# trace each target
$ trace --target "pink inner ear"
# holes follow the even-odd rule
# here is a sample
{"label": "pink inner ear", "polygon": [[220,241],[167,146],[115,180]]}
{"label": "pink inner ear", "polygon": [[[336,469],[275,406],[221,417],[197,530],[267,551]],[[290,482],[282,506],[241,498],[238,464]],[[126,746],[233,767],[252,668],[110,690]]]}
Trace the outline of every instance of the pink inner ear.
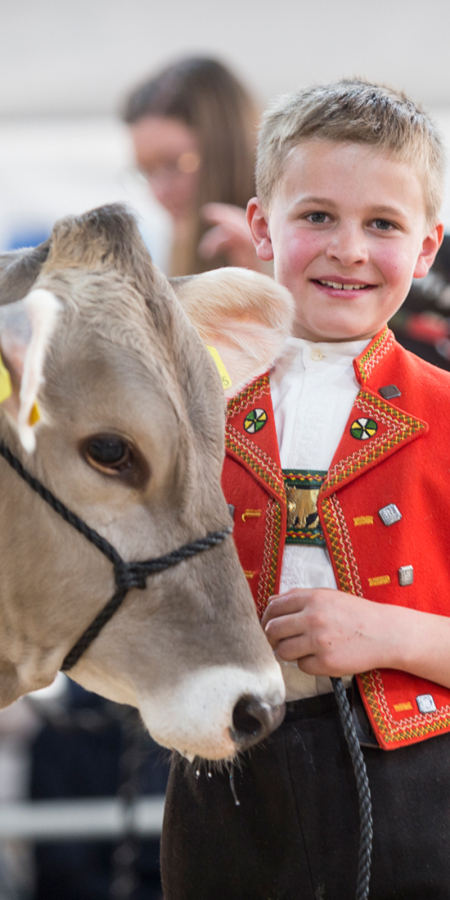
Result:
{"label": "pink inner ear", "polygon": [[16,422],[20,439],[25,449],[29,452],[34,451],[35,441],[33,426],[38,420],[35,411],[38,391],[42,381],[46,350],[55,326],[57,314],[61,307],[60,303],[52,293],[44,289],[34,289],[22,300],[9,305],[0,310],[0,341],[5,363],[10,373],[13,390],[11,397],[5,401],[4,408]]}
{"label": "pink inner ear", "polygon": [[2,332],[0,342],[3,362],[10,375],[13,386],[18,385],[22,377],[26,352],[26,347],[22,344],[16,343],[10,334]]}
{"label": "pink inner ear", "polygon": [[232,383],[231,387],[226,389],[225,394],[227,398],[234,396],[248,384],[269,369],[279,354],[287,334],[275,328],[270,328],[261,322],[246,320],[244,324],[241,320],[227,319],[223,324],[223,328],[220,332],[216,329],[210,329],[206,335],[204,330],[201,336],[205,343],[215,347],[228,374]]}
{"label": "pink inner ear", "polygon": [[290,333],[294,310],[293,300],[289,292],[267,276],[245,270],[231,267],[192,277],[185,282],[174,284],[175,291],[184,309],[191,321],[197,328],[204,343],[216,348],[232,381],[232,388],[226,391],[227,397],[236,394],[247,384],[270,367],[279,354],[286,338]]}

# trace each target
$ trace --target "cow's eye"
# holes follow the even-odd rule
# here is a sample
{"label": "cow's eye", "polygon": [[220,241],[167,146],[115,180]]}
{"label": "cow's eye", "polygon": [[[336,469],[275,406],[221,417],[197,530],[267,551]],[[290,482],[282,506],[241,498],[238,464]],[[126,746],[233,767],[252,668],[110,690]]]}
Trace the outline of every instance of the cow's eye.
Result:
{"label": "cow's eye", "polygon": [[89,463],[102,470],[113,473],[121,472],[131,465],[133,456],[131,448],[127,442],[119,436],[110,434],[92,436],[86,441],[84,449],[85,455]]}

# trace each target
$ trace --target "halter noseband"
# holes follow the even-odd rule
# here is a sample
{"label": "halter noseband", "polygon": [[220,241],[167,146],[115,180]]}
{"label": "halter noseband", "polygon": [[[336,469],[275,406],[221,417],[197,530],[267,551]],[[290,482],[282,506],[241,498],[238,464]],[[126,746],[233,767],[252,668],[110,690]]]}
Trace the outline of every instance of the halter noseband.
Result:
{"label": "halter noseband", "polygon": [[204,537],[183,545],[177,549],[159,557],[142,561],[125,562],[117,551],[110,543],[65,506],[62,502],[37,479],[29,473],[4,443],[0,441],[0,453],[15,472],[64,519],[98,548],[113,564],[116,590],[114,594],[77,641],[63,661],[60,671],[67,671],[72,668],[122,603],[126,595],[131,588],[145,589],[148,576],[162,571],[176,565],[182,561],[221,543],[233,530],[231,525],[221,531],[211,532]]}

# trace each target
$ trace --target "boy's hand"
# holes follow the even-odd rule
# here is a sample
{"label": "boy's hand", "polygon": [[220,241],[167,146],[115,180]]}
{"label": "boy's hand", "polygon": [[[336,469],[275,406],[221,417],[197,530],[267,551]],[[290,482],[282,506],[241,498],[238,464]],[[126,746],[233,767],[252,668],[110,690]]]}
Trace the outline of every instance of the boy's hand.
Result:
{"label": "boy's hand", "polygon": [[328,589],[295,589],[272,599],[263,615],[262,624],[269,642],[284,661],[296,661],[299,668],[307,674],[337,676],[363,672],[371,668],[384,666],[403,668],[400,664],[400,649],[396,616],[404,612],[402,608],[386,606],[336,590]]}
{"label": "boy's hand", "polygon": [[262,624],[270,644],[284,661],[296,661],[299,668],[307,674],[336,676],[355,674],[375,668],[391,668],[403,670],[450,688],[450,617],[428,613],[405,607],[379,603],[333,589],[295,589],[272,598],[263,616]]}

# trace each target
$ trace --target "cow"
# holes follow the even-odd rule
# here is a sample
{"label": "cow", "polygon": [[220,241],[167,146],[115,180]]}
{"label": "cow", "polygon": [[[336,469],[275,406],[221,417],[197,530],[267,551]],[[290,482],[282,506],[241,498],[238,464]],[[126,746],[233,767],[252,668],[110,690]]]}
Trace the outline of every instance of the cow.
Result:
{"label": "cow", "polygon": [[222,535],[216,544],[141,582],[133,582],[118,610],[70,667],[70,676],[81,685],[112,700],[138,707],[145,726],[157,742],[190,758],[229,759],[269,733],[283,718],[284,688],[281,672],[257,619],[251,595],[232,541],[230,512],[220,486],[224,447],[225,400],[270,365],[291,327],[291,296],[267,277],[243,270],[224,269],[170,283],[151,261],[132,214],[117,204],[57,222],[48,241],[36,248],[0,255],[0,389],[6,378],[10,388],[0,396],[0,443],[17,462],[15,471],[0,457],[0,534],[0,707],[52,682],[74,645],[117,587],[112,560],[78,532],[29,484],[39,484],[126,562],[158,558],[211,535]]}

